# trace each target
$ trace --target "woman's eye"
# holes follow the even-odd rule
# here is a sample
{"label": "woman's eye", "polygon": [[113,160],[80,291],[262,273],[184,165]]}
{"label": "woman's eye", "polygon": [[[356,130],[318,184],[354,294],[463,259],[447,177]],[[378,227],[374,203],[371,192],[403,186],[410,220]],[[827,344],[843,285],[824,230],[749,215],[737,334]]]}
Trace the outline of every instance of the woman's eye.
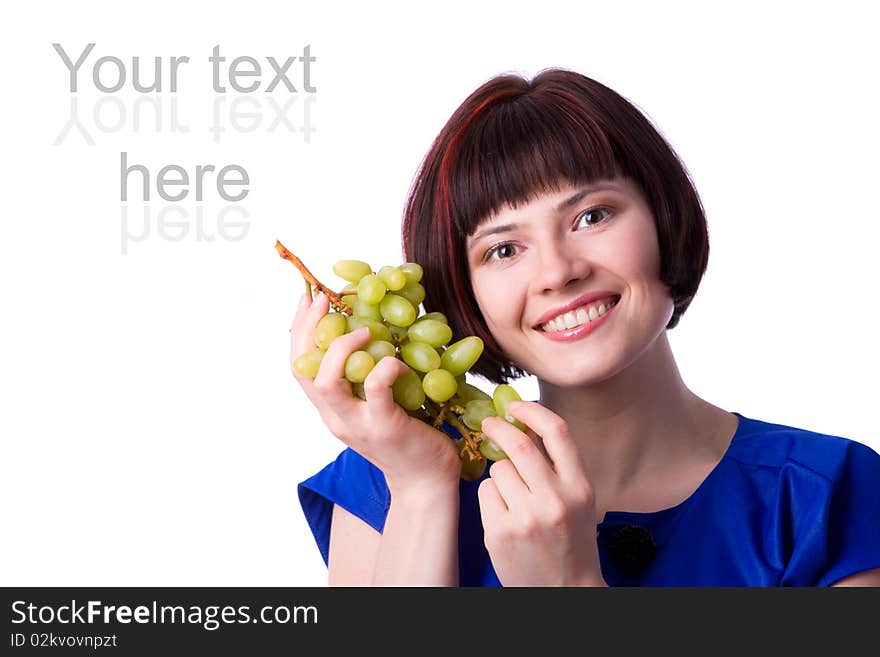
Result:
{"label": "woman's eye", "polygon": [[507,259],[515,255],[516,247],[510,243],[503,243],[490,248],[487,252],[484,259],[487,261],[493,258],[493,257],[500,260]]}
{"label": "woman's eye", "polygon": [[576,227],[580,227],[585,224],[588,227],[594,226],[605,220],[611,213],[609,209],[604,207],[595,207],[583,211],[577,216]]}

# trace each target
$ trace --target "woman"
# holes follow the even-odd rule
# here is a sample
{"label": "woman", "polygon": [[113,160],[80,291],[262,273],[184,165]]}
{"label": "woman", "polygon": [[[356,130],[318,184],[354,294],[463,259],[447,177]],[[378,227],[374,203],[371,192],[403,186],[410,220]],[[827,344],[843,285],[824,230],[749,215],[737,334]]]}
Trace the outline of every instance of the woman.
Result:
{"label": "woman", "polygon": [[[708,238],[703,208],[686,172],[669,145],[634,106],[609,88],[572,71],[545,70],[530,82],[514,75],[500,75],[481,86],[458,108],[434,142],[414,182],[403,220],[404,257],[425,267],[425,311],[443,310],[456,336],[480,335],[487,348],[472,372],[498,384],[528,373],[538,378],[541,400],[510,405],[510,413],[530,428],[526,434],[500,419],[486,419],[482,429],[510,458],[492,464],[479,482],[460,481],[460,464],[449,438],[394,406],[390,386],[406,367],[393,357],[380,360],[365,382],[366,402],[354,397],[342,374],[345,358],[368,341],[368,330],[347,334],[330,345],[315,380],[298,379],[331,431],[349,446],[335,462],[299,486],[300,501],[329,569],[329,585],[548,586],[661,585],[675,586],[880,585],[880,455],[861,443],[752,419],[714,406],[691,392],[681,378],[667,336],[690,304],[708,262]],[[292,327],[292,357],[313,348],[313,327],[329,306],[320,296],[310,306],[303,298]]]}

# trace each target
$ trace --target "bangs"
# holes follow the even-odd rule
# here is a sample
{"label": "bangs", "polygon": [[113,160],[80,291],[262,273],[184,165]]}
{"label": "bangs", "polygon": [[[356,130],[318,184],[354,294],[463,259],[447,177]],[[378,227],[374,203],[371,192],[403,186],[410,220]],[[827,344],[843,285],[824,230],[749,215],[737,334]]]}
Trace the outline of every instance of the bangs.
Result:
{"label": "bangs", "polygon": [[451,139],[445,159],[450,166],[445,177],[450,183],[447,197],[453,225],[460,234],[470,236],[483,221],[506,205],[515,208],[544,192],[557,191],[560,184],[566,182],[576,185],[590,183],[623,175],[612,142],[596,121],[582,112],[580,107],[567,103],[564,97],[556,97],[551,100],[526,96],[503,101],[476,118],[472,125],[464,127]]}

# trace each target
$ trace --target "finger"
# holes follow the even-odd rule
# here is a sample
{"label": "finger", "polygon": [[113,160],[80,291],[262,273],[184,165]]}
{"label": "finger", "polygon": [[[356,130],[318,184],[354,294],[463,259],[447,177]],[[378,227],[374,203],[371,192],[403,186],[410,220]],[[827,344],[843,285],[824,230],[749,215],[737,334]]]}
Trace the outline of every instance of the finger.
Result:
{"label": "finger", "polygon": [[[298,375],[294,372],[295,377],[306,395],[319,412],[327,425],[335,435],[340,436],[341,430],[332,428],[344,426],[344,422],[340,419],[354,406],[363,403],[354,396],[347,381],[339,381],[330,394],[325,390],[316,389],[315,380]],[[329,311],[329,301],[325,294],[319,293],[311,301],[305,293],[301,297],[291,329],[291,367],[297,357],[317,347],[314,340],[316,324]],[[319,366],[319,376],[322,371]]]}
{"label": "finger", "polygon": [[343,434],[350,434],[344,427],[358,427],[363,425],[363,407],[365,403],[352,392],[352,385],[345,377],[344,370],[346,360],[352,353],[370,340],[370,331],[365,328],[339,337],[332,342],[322,358],[315,378],[297,377],[299,383],[313,404],[319,411],[324,421],[334,434],[348,444],[348,439]]}
{"label": "finger", "polygon": [[516,467],[508,458],[492,464],[489,469],[489,476],[496,484],[497,491],[504,501],[507,508],[512,510],[517,509],[525,509],[529,507],[529,502],[532,492],[522,478]]}
{"label": "finger", "polygon": [[343,335],[335,339],[330,345],[322,359],[314,383],[315,388],[324,394],[329,400],[353,398],[350,382],[344,376],[345,362],[352,353],[369,342],[371,335],[369,329],[361,328],[355,331]]}
{"label": "finger", "polygon": [[329,301],[324,293],[319,293],[309,305],[308,298],[305,294],[299,304],[291,329],[291,362],[301,355],[316,348],[315,339],[315,328],[318,321],[329,311]]}
{"label": "finger", "polygon": [[373,368],[364,381],[364,389],[368,411],[372,417],[388,417],[400,409],[394,401],[392,387],[396,380],[408,370],[408,366],[399,359],[389,356],[384,356]]}
{"label": "finger", "polygon": [[579,451],[570,433],[568,425],[559,415],[535,402],[521,401],[512,401],[508,406],[508,413],[525,424],[541,437],[544,449],[549,457],[554,469],[561,477],[566,478],[583,475],[584,470]]}
{"label": "finger", "polygon": [[537,434],[533,430],[527,426],[525,432],[528,437],[533,441],[547,461],[547,462],[553,464],[549,456],[544,447],[542,438]]}
{"label": "finger", "polygon": [[486,478],[480,484],[478,488],[478,499],[480,507],[480,513],[484,529],[491,524],[493,520],[509,510],[497,488],[497,484],[492,478]]}
{"label": "finger", "polygon": [[498,417],[486,417],[481,426],[482,432],[507,454],[522,479],[530,490],[534,491],[548,485],[555,475],[550,464],[533,440],[527,435],[508,422]]}

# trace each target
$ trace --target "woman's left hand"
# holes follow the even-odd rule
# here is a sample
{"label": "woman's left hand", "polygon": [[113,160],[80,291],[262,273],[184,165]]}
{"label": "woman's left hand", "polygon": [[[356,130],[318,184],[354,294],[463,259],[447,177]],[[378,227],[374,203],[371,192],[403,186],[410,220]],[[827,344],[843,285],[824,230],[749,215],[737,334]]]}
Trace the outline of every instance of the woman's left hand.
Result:
{"label": "woman's left hand", "polygon": [[597,542],[597,524],[594,492],[588,480],[577,448],[570,435],[567,423],[559,416],[535,402],[516,401],[509,404],[507,412],[542,437],[546,457],[532,438],[501,418],[491,417],[484,420],[481,431],[509,456],[491,465],[488,477],[480,485],[478,492],[486,546],[499,579],[503,586],[607,586],[601,572]]}

